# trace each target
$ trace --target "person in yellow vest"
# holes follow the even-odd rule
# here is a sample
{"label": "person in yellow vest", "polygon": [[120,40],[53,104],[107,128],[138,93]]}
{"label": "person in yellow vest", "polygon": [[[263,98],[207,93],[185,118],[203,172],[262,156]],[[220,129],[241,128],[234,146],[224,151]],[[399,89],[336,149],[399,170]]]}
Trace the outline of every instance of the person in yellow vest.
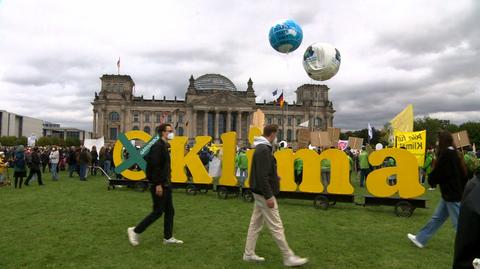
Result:
{"label": "person in yellow vest", "polygon": [[10,183],[7,181],[8,169],[8,163],[5,158],[5,154],[2,152],[0,152],[0,186],[8,185]]}

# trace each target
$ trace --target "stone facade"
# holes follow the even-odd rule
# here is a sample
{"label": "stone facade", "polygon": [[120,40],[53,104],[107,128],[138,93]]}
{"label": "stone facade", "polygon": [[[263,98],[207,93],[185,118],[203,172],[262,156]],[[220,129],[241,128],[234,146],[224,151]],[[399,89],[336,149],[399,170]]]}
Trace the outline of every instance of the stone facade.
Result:
{"label": "stone facade", "polygon": [[256,103],[256,97],[252,80],[248,80],[246,90],[242,91],[237,90],[236,86],[226,77],[216,74],[207,74],[196,78],[190,77],[184,100],[170,99],[146,99],[142,96],[134,96],[135,83],[129,75],[104,75],[100,78],[101,82],[101,91],[95,94],[93,103],[93,133],[96,138],[104,136],[106,143],[113,144],[119,132],[126,132],[132,130],[142,130],[152,135],[156,127],[162,122],[171,123],[176,129],[176,134],[187,136],[191,139],[200,135],[208,135],[213,137],[215,142],[219,142],[219,137],[223,132],[236,131],[239,145],[246,145],[248,137],[248,128],[256,109],[261,109],[265,114],[265,124],[273,123],[280,125],[279,139],[295,144],[299,124],[309,120],[311,130],[323,130],[333,126],[333,115],[335,111],[327,96],[329,88],[325,85],[304,84],[296,90],[297,100],[291,104],[285,103],[282,110],[277,103],[270,102]]}

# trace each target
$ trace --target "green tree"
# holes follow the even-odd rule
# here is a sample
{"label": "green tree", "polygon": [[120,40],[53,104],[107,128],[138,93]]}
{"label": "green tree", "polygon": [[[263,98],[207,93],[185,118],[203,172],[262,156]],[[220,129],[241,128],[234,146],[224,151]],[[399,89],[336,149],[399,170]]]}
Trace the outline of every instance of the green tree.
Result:
{"label": "green tree", "polygon": [[75,146],[77,147],[80,146],[80,140],[78,138],[74,137],[67,137],[65,141],[65,145],[68,147]]}
{"label": "green tree", "polygon": [[65,146],[65,141],[62,139],[58,137],[54,136],[55,137],[51,137],[51,145],[60,146]]}
{"label": "green tree", "polygon": [[22,137],[16,138],[15,143],[15,145],[22,145],[27,146],[28,140],[28,138],[24,136],[20,136]]}
{"label": "green tree", "polygon": [[51,138],[49,137],[43,136],[45,137],[40,137],[37,141],[36,145],[41,146],[48,146],[52,144],[51,142]]}
{"label": "green tree", "polygon": [[0,137],[0,143],[4,146],[15,146],[15,145],[17,138],[14,136],[4,136]]}
{"label": "green tree", "polygon": [[459,127],[448,120],[444,120],[427,117],[415,119],[414,124],[414,131],[419,131],[426,130],[427,135],[426,140],[427,147],[434,147],[437,141],[437,135],[439,131],[443,130],[447,130],[453,133],[459,131]]}

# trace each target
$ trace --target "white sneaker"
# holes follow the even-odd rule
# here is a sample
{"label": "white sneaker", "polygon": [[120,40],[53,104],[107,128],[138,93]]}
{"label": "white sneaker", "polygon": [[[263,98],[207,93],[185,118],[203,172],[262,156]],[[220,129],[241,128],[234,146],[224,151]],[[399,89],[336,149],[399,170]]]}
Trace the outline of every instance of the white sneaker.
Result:
{"label": "white sneaker", "polygon": [[181,240],[176,239],[173,237],[169,238],[171,239],[164,239],[163,243],[166,245],[167,244],[181,244],[185,243]]}
{"label": "white sneaker", "polygon": [[431,187],[427,189],[430,191],[434,191],[435,189],[436,188],[431,188]]}
{"label": "white sneaker", "polygon": [[424,245],[422,244],[417,240],[415,235],[408,233],[410,234],[407,234],[408,239],[418,247],[420,248],[424,248]]}
{"label": "white sneaker", "polygon": [[256,254],[250,255],[244,254],[243,256],[243,260],[249,262],[264,262],[266,258],[258,256]]}
{"label": "white sneaker", "polygon": [[308,263],[308,259],[306,258],[302,258],[295,255],[293,255],[291,256],[285,260],[284,261],[284,265],[288,267],[292,267],[304,265],[304,264]]}
{"label": "white sneaker", "polygon": [[129,227],[127,230],[128,238],[132,246],[136,246],[139,245],[139,234],[135,233],[134,230],[135,227]]}

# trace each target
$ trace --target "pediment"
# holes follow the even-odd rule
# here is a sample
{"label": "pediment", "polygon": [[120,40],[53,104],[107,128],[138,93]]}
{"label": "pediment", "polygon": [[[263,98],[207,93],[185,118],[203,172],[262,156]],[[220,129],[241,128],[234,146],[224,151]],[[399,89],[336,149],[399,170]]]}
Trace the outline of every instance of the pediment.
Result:
{"label": "pediment", "polygon": [[241,105],[250,106],[253,105],[245,98],[240,97],[233,94],[227,91],[222,91],[220,92],[214,93],[210,95],[194,101],[190,104],[194,105],[219,106],[237,106]]}

